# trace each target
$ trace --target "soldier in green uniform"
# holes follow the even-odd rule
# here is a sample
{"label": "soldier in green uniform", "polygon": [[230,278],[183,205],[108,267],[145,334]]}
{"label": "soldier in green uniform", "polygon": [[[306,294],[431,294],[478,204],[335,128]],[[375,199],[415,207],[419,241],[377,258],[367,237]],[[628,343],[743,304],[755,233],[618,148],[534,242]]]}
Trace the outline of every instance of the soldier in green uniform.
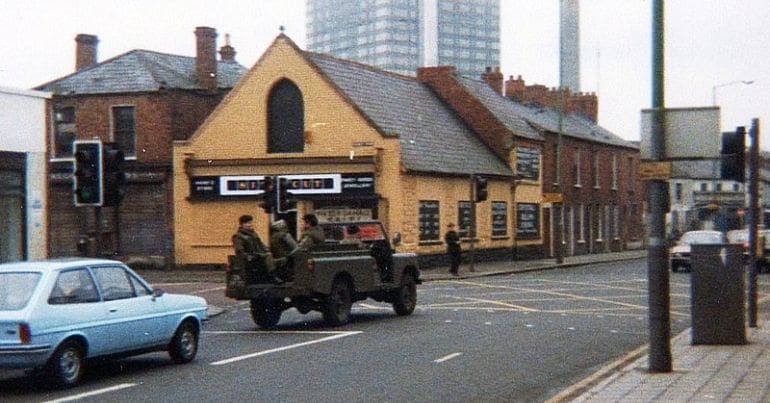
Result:
{"label": "soldier in green uniform", "polygon": [[298,246],[304,250],[309,251],[318,246],[322,245],[325,241],[325,236],[322,229],[319,225],[317,217],[313,214],[310,213],[303,216],[303,233]]}
{"label": "soldier in green uniform", "polygon": [[272,227],[271,244],[270,248],[275,262],[275,269],[277,276],[285,280],[289,280],[291,276],[288,263],[288,258],[297,248],[297,243],[289,232],[288,227],[285,221],[281,219],[273,223]]}
{"label": "soldier in green uniform", "polygon": [[239,224],[237,232],[232,237],[232,241],[236,256],[236,261],[238,265],[242,265],[245,270],[255,277],[265,277],[270,278],[274,277],[275,264],[271,253],[253,229],[253,217],[250,215],[242,215],[239,219]]}

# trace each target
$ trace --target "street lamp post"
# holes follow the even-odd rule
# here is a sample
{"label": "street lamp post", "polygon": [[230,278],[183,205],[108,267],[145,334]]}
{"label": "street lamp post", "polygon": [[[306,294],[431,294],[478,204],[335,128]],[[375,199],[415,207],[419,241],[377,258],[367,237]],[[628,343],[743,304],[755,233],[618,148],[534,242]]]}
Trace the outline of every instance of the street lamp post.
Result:
{"label": "street lamp post", "polygon": [[738,84],[749,85],[753,84],[754,80],[735,80],[737,81],[733,81],[719,84],[713,86],[712,89],[712,105],[715,106],[717,105],[716,101],[717,89],[723,87],[734,85]]}

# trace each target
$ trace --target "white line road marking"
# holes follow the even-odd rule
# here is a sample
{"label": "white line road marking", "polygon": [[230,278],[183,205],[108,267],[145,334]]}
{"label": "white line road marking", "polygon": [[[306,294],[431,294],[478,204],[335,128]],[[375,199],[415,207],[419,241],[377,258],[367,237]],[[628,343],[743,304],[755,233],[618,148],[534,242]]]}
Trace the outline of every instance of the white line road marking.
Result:
{"label": "white line road marking", "polygon": [[328,341],[340,338],[363,333],[362,331],[352,331],[348,332],[337,332],[331,336],[326,337],[319,339],[276,348],[248,354],[214,362],[210,365],[218,366],[228,364],[239,361],[264,355],[288,350],[301,347]]}
{"label": "white line road marking", "polygon": [[434,363],[441,363],[457,357],[462,355],[462,353],[458,352],[454,353],[453,353],[441,358],[434,360]]}
{"label": "white line road marking", "polygon": [[92,391],[64,397],[58,399],[46,401],[43,403],[60,403],[74,401],[85,398],[115,391],[131,387],[138,386],[134,383],[125,383],[105,388]]}

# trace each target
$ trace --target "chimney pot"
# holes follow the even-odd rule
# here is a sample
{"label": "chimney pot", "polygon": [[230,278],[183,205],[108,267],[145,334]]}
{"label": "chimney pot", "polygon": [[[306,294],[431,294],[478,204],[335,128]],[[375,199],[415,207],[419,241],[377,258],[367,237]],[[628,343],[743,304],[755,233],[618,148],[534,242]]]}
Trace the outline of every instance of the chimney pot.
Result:
{"label": "chimney pot", "polygon": [[76,71],[89,67],[97,63],[97,54],[98,36],[87,34],[78,34],[75,39],[76,43]]}
{"label": "chimney pot", "polygon": [[221,47],[219,52],[221,56],[221,61],[234,61],[236,53],[235,49],[230,45],[230,34],[226,33],[225,36],[225,45]]}

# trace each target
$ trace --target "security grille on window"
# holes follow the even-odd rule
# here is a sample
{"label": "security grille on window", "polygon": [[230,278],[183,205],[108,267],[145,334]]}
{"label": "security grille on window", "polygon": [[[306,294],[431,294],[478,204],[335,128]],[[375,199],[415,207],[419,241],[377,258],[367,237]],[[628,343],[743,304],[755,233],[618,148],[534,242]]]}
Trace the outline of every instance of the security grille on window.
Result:
{"label": "security grille on window", "polygon": [[473,231],[475,228],[475,216],[471,213],[473,213],[472,202],[468,201],[459,201],[458,204],[459,237],[464,238],[475,237],[475,232]]}
{"label": "security grille on window", "polygon": [[491,202],[492,222],[492,237],[503,237],[507,236],[507,202],[496,202]]}
{"label": "security grille on window", "polygon": [[113,136],[114,142],[118,144],[119,148],[128,156],[132,156],[136,155],[135,107],[131,106],[120,106],[112,108],[113,118]]}
{"label": "security grille on window", "polygon": [[439,240],[440,238],[439,201],[426,201],[424,200],[419,202],[419,241],[430,241]]}

